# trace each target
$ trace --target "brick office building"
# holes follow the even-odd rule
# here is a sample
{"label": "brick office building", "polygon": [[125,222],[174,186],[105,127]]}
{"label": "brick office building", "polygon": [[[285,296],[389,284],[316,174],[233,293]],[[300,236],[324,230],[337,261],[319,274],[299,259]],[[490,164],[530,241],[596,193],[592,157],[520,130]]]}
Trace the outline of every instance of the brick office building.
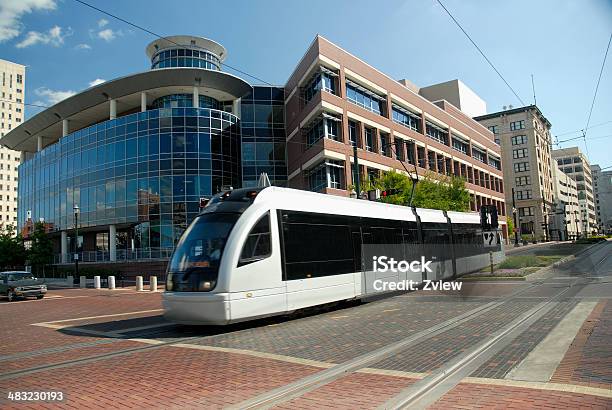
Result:
{"label": "brick office building", "polygon": [[484,204],[496,205],[501,216],[506,214],[500,148],[495,142],[493,133],[445,100],[430,101],[419,94],[419,88],[406,80],[396,81],[322,37],[317,35],[285,85],[286,104],[285,111],[287,142],[288,186],[338,195],[348,195],[353,182],[353,144],[358,146],[359,171],[362,182],[372,178],[384,171],[394,169],[405,174],[402,161],[411,173],[417,172],[421,176],[427,172],[464,177],[471,197],[471,210],[476,211]]}

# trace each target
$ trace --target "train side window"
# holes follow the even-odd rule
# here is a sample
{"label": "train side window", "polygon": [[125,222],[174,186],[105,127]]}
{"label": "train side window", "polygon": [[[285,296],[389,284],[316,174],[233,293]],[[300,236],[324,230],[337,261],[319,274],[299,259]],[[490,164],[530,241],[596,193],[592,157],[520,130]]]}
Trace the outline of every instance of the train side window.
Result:
{"label": "train side window", "polygon": [[269,217],[269,212],[262,216],[250,231],[243,246],[238,266],[242,266],[250,263],[255,262],[270,256],[271,252],[270,216]]}

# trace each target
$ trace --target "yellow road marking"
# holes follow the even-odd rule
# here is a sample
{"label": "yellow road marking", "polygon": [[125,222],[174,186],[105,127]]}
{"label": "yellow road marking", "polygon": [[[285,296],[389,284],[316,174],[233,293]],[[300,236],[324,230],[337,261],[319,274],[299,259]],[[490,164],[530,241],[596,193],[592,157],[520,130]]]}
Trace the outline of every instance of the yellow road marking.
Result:
{"label": "yellow road marking", "polygon": [[53,325],[57,323],[63,323],[84,320],[103,318],[125,316],[134,315],[138,314],[158,312],[163,311],[163,309],[153,309],[149,310],[130,312],[104,315],[84,317],[51,321],[47,322],[34,323],[30,325],[48,327],[52,327],[47,325]]}
{"label": "yellow road marking", "polygon": [[322,368],[329,368],[335,366],[335,364],[331,363],[295,357],[262,352],[242,349],[229,348],[213,346],[197,345],[186,343],[178,343],[173,345],[170,347],[175,347],[209,351],[240,354],[263,358],[311,366]]}

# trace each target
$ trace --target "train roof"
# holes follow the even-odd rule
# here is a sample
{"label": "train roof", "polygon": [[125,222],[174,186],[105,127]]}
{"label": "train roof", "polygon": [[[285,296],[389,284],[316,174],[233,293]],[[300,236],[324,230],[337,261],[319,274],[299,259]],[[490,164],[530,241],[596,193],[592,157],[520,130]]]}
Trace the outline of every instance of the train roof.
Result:
{"label": "train roof", "polygon": [[[306,212],[323,213],[330,213],[349,216],[356,216],[411,221],[417,221],[411,208],[404,206],[350,198],[295,189],[278,187],[266,187],[264,188],[246,188],[234,190],[232,197],[243,197],[249,192],[258,192],[253,203],[258,204],[266,202],[272,202],[272,208],[299,210]],[[422,222],[438,222],[445,223],[446,221],[443,211],[439,210],[420,208],[415,209]],[[481,220],[477,212],[457,212],[449,211],[447,214],[453,223],[470,223],[479,224]]]}

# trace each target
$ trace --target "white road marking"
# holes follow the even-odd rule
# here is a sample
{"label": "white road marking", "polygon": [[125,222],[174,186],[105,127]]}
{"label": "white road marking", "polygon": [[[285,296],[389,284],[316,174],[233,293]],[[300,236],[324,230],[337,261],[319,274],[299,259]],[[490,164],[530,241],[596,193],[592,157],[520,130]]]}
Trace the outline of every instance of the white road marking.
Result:
{"label": "white road marking", "polygon": [[505,376],[506,379],[535,382],[548,382],[557,368],[582,325],[598,303],[597,302],[581,302],[574,307],[522,361]]}

